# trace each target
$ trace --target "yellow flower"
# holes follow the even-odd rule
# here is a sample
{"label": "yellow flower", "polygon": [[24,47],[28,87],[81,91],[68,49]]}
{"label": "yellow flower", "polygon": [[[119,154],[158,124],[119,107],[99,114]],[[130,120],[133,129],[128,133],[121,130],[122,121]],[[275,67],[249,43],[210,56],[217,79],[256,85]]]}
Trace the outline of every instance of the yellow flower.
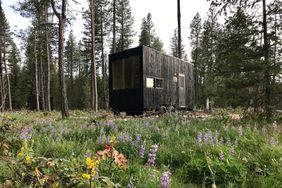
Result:
{"label": "yellow flower", "polygon": [[96,159],[92,160],[88,157],[86,159],[86,164],[88,169],[92,169],[99,165],[99,160]]}
{"label": "yellow flower", "polygon": [[28,156],[26,156],[24,162],[25,164],[29,164],[31,160],[32,159]]}
{"label": "yellow flower", "polygon": [[83,173],[82,176],[83,179],[90,180],[91,176],[88,174]]}
{"label": "yellow flower", "polygon": [[86,159],[86,164],[88,169],[92,169],[94,166],[91,159],[88,157]]}
{"label": "yellow flower", "polygon": [[20,158],[21,158],[25,155],[24,154],[23,152],[19,152],[17,156]]}

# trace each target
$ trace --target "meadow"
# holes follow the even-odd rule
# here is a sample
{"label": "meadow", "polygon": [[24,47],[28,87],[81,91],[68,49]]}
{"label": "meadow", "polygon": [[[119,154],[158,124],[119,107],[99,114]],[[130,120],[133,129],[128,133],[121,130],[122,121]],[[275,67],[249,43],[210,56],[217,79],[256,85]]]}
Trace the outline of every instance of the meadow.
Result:
{"label": "meadow", "polygon": [[281,116],[271,123],[245,118],[232,118],[229,111],[221,110],[212,115],[202,118],[195,116],[191,112],[166,114],[146,117],[139,117],[115,116],[106,112],[100,112],[95,114],[79,111],[71,111],[71,118],[61,119],[60,114],[56,112],[47,113],[22,111],[2,114],[0,118],[0,187],[126,187],[130,188],[179,187],[264,187],[282,187],[282,131]]}

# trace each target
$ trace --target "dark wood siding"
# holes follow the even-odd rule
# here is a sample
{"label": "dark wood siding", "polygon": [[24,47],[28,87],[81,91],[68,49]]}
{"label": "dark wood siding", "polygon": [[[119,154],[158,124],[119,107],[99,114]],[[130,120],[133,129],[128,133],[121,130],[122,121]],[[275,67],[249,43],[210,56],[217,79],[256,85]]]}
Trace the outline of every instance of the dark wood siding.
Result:
{"label": "dark wood siding", "polygon": [[[139,47],[127,50],[113,54],[109,55],[109,105],[111,109],[116,110],[128,112],[139,112],[143,111],[143,82],[142,77],[143,73],[142,68],[142,49]],[[113,88],[113,64],[129,58],[135,56],[137,56],[139,68],[138,67],[139,72],[138,75],[134,75],[138,78],[139,76],[139,81],[138,88],[132,88],[122,89],[118,90]]]}
{"label": "dark wood siding", "polygon": [[[158,108],[162,105],[171,105],[178,106],[178,87],[177,82],[173,81],[173,77],[178,77],[178,74],[185,74],[185,80],[186,108],[193,109],[194,104],[193,73],[193,64],[187,62],[177,58],[166,55],[160,52],[147,47],[143,46],[143,68],[144,98],[144,109],[153,109]],[[146,88],[146,77],[153,77],[163,79],[163,89]]]}
{"label": "dark wood siding", "polygon": [[[178,107],[178,98],[179,94],[178,87],[178,80],[174,80],[182,73],[185,77],[185,107],[192,110],[194,106],[194,99],[193,64],[187,62],[174,57],[169,56],[150,48],[143,46],[135,48],[109,55],[109,87],[110,107],[121,111],[132,112],[137,112],[145,110],[156,109],[160,108],[163,105],[173,105]],[[121,90],[113,89],[113,84],[112,86],[113,78],[112,73],[113,63],[114,63],[132,56],[139,56],[139,61],[140,87],[138,88]],[[156,87],[148,88],[146,86],[146,79],[149,78],[151,84],[152,78]]]}

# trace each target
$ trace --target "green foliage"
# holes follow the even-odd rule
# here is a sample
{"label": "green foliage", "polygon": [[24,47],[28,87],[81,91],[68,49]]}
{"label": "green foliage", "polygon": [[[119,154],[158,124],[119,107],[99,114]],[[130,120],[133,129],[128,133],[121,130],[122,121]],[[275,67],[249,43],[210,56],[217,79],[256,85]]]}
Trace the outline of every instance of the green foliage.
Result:
{"label": "green foliage", "polygon": [[183,59],[187,60],[187,55],[185,55],[185,47],[183,43],[184,42],[180,42],[182,43],[181,48],[182,49],[179,49],[178,44],[178,33],[177,29],[174,29],[173,37],[171,37],[170,44],[170,55],[175,56],[173,57],[178,57],[178,54],[179,50],[181,50]]}
{"label": "green foliage", "polygon": [[150,47],[159,51],[163,51],[163,44],[160,39],[160,38],[155,36],[155,32],[154,25],[152,21],[152,17],[150,13],[148,13],[147,17],[142,19],[141,28],[141,32],[139,36],[139,45],[144,45]]}
{"label": "green foliage", "polygon": [[[6,154],[1,153],[0,172],[0,180],[1,186],[14,187],[26,187],[31,186],[36,187],[60,187],[64,186],[89,187],[93,184],[98,187],[106,187],[110,185],[114,187],[124,187],[131,185],[138,187],[158,187],[163,172],[171,171],[171,187],[185,187],[190,186],[195,187],[215,185],[219,187],[250,187],[254,185],[261,187],[270,186],[278,188],[282,181],[281,162],[282,151],[281,146],[281,124],[276,122],[272,124],[244,119],[233,120],[230,115],[238,112],[225,110],[217,112],[211,119],[202,120],[183,113],[168,114],[158,117],[142,118],[110,119],[102,113],[94,116],[80,111],[72,111],[72,119],[61,119],[59,114],[54,112],[48,114],[24,112],[6,115],[3,121],[3,127],[1,143],[7,143]],[[151,166],[147,163],[153,144],[158,144],[156,155],[155,165]],[[141,145],[145,145],[143,158],[140,155]]]}

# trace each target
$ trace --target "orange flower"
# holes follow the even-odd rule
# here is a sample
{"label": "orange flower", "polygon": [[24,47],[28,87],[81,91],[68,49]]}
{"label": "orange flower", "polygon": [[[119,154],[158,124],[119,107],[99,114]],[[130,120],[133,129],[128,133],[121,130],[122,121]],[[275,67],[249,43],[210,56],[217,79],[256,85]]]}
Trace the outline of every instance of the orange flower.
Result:
{"label": "orange flower", "polygon": [[125,171],[126,169],[126,164],[127,160],[124,156],[123,154],[118,154],[120,155],[115,156],[115,162],[118,166],[122,166]]}

